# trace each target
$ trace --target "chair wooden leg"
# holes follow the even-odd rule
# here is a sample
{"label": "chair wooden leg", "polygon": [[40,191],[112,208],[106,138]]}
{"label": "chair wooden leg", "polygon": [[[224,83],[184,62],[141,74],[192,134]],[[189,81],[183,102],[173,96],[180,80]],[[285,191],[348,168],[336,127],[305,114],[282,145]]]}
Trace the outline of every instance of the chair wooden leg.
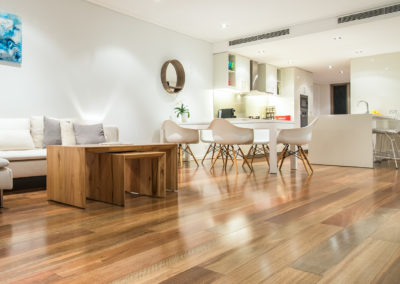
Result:
{"label": "chair wooden leg", "polygon": [[270,166],[269,159],[267,153],[267,151],[265,145],[262,145],[264,154],[264,156],[268,165],[269,168]]}
{"label": "chair wooden leg", "polygon": [[305,152],[301,146],[301,150],[306,161],[311,171],[312,174],[314,171],[312,166],[310,162],[309,161],[307,154]]}
{"label": "chair wooden leg", "polygon": [[239,145],[238,148],[243,157],[244,161],[248,166],[251,171],[253,171],[253,169],[249,163],[241,148],[240,147]]}
{"label": "chair wooden leg", "polygon": [[253,168],[253,164],[254,158],[256,154],[257,147],[258,145],[257,144],[254,146],[252,158],[251,161],[251,163],[250,163]]}
{"label": "chair wooden leg", "polygon": [[212,152],[213,150],[212,155],[211,161],[212,160],[213,162],[214,158],[214,157],[217,145],[215,144],[217,143],[213,143],[213,149]]}
{"label": "chair wooden leg", "polygon": [[279,164],[285,152],[286,146],[287,145],[285,145],[283,150],[281,152],[279,156],[278,155],[277,166],[279,166]]}
{"label": "chair wooden leg", "polygon": [[282,154],[281,152],[282,156],[280,162],[281,162],[279,168],[279,170],[281,170],[283,163],[286,157],[286,152],[288,151],[289,145],[285,145],[285,147],[282,152],[284,153]]}
{"label": "chair wooden leg", "polygon": [[180,167],[183,167],[183,151],[182,146],[183,145],[179,144],[178,149],[179,157]]}
{"label": "chair wooden leg", "polygon": [[222,147],[220,147],[219,151],[218,151],[216,156],[212,163],[211,167],[210,168],[211,171],[213,169],[216,162],[218,158],[221,153],[222,149]]}
{"label": "chair wooden leg", "polygon": [[191,149],[189,145],[188,144],[186,149],[190,151],[189,152],[193,158],[198,168],[199,165],[198,162]]}
{"label": "chair wooden leg", "polygon": [[309,170],[306,164],[305,160],[301,146],[297,146],[298,148],[298,152],[301,159],[304,167],[308,175],[310,175]]}
{"label": "chair wooden leg", "polygon": [[228,144],[225,148],[225,154],[224,169],[226,173],[227,167],[228,158],[229,152],[229,146]]}
{"label": "chair wooden leg", "polygon": [[210,151],[211,148],[213,144],[210,144],[201,162],[201,164],[203,164],[205,159]]}
{"label": "chair wooden leg", "polygon": [[[251,153],[252,153],[254,145],[252,145],[248,152],[246,156],[247,159],[249,159]],[[242,167],[244,167],[245,164],[245,160],[243,159]]]}
{"label": "chair wooden leg", "polygon": [[236,174],[238,174],[238,168],[236,156],[234,146],[232,146],[232,153],[233,161],[235,166]]}

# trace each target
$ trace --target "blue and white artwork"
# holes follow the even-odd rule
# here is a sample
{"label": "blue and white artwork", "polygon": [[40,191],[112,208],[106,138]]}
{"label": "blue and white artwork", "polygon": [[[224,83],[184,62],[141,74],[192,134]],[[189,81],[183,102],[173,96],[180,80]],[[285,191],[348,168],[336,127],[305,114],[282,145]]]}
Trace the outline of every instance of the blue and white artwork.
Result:
{"label": "blue and white artwork", "polygon": [[17,63],[21,63],[22,59],[22,41],[21,26],[21,22],[18,16],[12,14],[0,12],[0,60],[12,62]]}

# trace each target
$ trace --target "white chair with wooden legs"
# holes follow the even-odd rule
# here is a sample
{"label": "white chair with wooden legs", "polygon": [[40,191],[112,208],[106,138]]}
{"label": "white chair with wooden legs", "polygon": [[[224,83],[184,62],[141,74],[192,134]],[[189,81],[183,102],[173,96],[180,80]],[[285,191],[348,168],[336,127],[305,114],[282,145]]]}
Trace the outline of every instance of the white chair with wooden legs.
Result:
{"label": "white chair with wooden legs", "polygon": [[[199,134],[198,130],[184,128],[180,126],[171,120],[167,120],[163,122],[162,128],[164,132],[164,142],[169,143],[174,143],[178,144],[178,151],[180,166],[184,165],[183,164],[183,152],[189,153],[193,158],[197,166],[199,166],[198,162],[191,149],[189,144],[199,144]],[[187,145],[184,149],[183,145]]]}
{"label": "white chair with wooden legs", "polygon": [[3,190],[11,190],[13,187],[13,174],[11,169],[7,168],[8,164],[9,166],[9,161],[5,159],[1,158],[0,159],[0,208],[3,207]]}
{"label": "white chair with wooden legs", "polygon": [[212,153],[211,161],[212,160],[214,159],[215,152],[218,151],[218,147],[213,138],[212,134],[212,130],[201,130],[200,133],[200,139],[202,143],[209,144],[209,146],[206,152],[203,157],[203,158],[201,162],[203,164],[205,159],[206,159],[208,154]]}
{"label": "white chair with wooden legs", "polygon": [[269,168],[269,145],[268,147],[269,141],[269,130],[256,130],[258,129],[254,130],[254,139],[253,144],[249,150],[247,157],[248,161],[251,154],[251,166],[253,165],[254,157],[258,154],[263,154],[265,159],[268,166]]}
{"label": "white chair with wooden legs", "polygon": [[[306,170],[309,175],[313,174],[313,169],[305,152],[302,147],[302,146],[310,143],[312,136],[312,128],[318,119],[319,118],[315,118],[308,126],[301,128],[285,129],[280,131],[277,138],[277,143],[284,144],[284,148],[280,155],[279,154],[278,160],[279,170],[281,170],[284,161],[286,157],[293,155],[301,159]],[[289,148],[291,144],[297,146],[297,151],[290,151]]]}
{"label": "white chair with wooden legs", "polygon": [[[211,123],[209,127],[212,131],[214,140],[216,144],[221,145],[212,163],[210,170],[214,168],[216,162],[220,155],[222,156],[224,164],[224,168],[226,171],[226,164],[229,156],[232,159],[237,173],[238,173],[237,158],[237,152],[242,155],[245,163],[247,164],[251,171],[253,170],[242,150],[239,145],[252,145],[254,138],[254,133],[253,129],[244,128],[238,127],[234,125],[228,121],[224,119],[214,119]],[[235,151],[235,145],[238,148]],[[225,152],[225,157],[223,156]]]}

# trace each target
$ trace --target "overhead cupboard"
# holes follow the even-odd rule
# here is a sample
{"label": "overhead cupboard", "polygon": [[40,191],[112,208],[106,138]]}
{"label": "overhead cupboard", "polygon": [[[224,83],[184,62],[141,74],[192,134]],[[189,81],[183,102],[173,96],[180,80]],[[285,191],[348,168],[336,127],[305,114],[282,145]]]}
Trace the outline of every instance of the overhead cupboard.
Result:
{"label": "overhead cupboard", "polygon": [[245,92],[250,92],[250,59],[239,55],[226,52],[222,53],[214,54],[214,89],[231,89],[236,91]]}
{"label": "overhead cupboard", "polygon": [[278,79],[278,67],[264,63],[258,63],[238,54],[224,52],[222,53],[214,54],[214,89],[229,89],[243,93],[247,93],[253,90],[270,94],[279,94]]}

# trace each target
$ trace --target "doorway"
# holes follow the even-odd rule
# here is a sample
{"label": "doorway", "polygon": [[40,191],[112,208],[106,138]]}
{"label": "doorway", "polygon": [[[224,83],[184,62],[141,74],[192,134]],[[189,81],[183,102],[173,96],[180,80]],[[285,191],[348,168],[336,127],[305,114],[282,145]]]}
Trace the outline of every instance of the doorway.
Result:
{"label": "doorway", "polygon": [[332,84],[331,87],[331,114],[349,114],[350,112],[350,86],[349,82],[344,84]]}

